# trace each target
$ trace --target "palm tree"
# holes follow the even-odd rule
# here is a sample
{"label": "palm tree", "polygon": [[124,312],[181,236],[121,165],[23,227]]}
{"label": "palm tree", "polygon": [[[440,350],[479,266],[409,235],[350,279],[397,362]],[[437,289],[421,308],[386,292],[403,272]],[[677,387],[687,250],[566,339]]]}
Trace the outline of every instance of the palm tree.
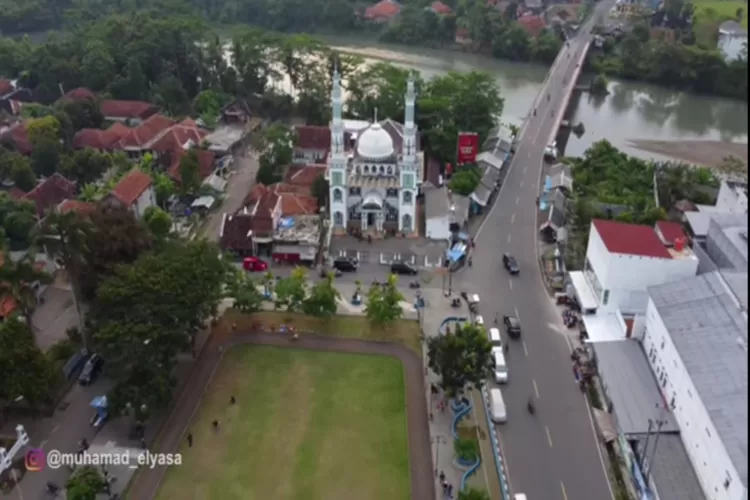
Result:
{"label": "palm tree", "polygon": [[101,190],[97,185],[89,183],[84,185],[81,189],[79,196],[80,201],[91,202],[97,201],[101,196]]}
{"label": "palm tree", "polygon": [[89,344],[85,327],[81,304],[80,272],[84,263],[90,226],[86,220],[74,212],[61,213],[56,212],[47,216],[42,223],[41,231],[37,239],[39,243],[43,244],[49,254],[61,261],[67,272],[72,288],[74,301],[78,318],[79,329],[86,349]]}
{"label": "palm tree", "polygon": [[29,329],[33,332],[32,314],[37,303],[36,291],[34,287],[34,283],[48,283],[51,279],[49,275],[37,268],[33,253],[28,253],[21,259],[15,262],[10,258],[10,254],[3,249],[0,259],[0,297],[9,296],[13,299],[28,325]]}

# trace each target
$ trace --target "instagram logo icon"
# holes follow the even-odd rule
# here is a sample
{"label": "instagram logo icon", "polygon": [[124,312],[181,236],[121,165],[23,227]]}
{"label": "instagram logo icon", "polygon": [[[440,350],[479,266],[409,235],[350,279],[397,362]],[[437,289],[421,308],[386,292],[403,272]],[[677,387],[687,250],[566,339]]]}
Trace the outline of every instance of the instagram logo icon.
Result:
{"label": "instagram logo icon", "polygon": [[33,449],[28,452],[25,457],[25,465],[27,470],[31,472],[39,471],[43,469],[45,465],[45,453],[43,449],[39,448],[37,449]]}

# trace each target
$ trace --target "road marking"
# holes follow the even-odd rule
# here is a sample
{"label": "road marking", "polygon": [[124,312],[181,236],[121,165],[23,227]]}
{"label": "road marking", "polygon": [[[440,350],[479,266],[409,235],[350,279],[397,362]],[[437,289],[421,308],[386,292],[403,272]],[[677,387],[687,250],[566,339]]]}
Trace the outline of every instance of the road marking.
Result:
{"label": "road marking", "polygon": [[548,441],[549,447],[552,448],[553,446],[552,441],[551,434],[548,427],[546,426],[545,425],[545,429]]}
{"label": "road marking", "polygon": [[511,234],[508,234],[507,241],[509,244],[511,241]]}
{"label": "road marking", "polygon": [[524,351],[526,357],[528,357],[528,353],[527,344],[526,346],[525,342],[522,342],[523,347]]}
{"label": "road marking", "polygon": [[513,280],[509,278],[508,283],[509,281],[509,287],[511,291],[513,288]]}
{"label": "road marking", "polygon": [[523,179],[520,183],[519,187],[522,188],[524,184],[524,183]]}
{"label": "road marking", "polygon": [[568,500],[565,487],[563,482],[561,481],[560,483],[562,494],[564,500]]}
{"label": "road marking", "polygon": [[[517,307],[514,307],[514,312],[516,317],[520,322],[520,317]],[[572,349],[571,352],[572,354]]]}
{"label": "road marking", "polygon": [[538,387],[538,386],[535,379],[533,379],[532,382],[534,389],[537,400],[538,399],[540,398]]}
{"label": "road marking", "polygon": [[511,224],[513,224],[515,219],[515,213],[513,213],[511,217]]}
{"label": "road marking", "polygon": [[519,197],[517,197],[515,201],[515,204],[518,205],[519,201]]}

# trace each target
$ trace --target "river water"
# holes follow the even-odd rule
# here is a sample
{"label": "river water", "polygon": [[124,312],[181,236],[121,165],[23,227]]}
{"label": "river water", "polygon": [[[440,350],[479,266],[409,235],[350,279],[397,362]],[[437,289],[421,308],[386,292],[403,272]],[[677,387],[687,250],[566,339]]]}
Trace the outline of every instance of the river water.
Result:
{"label": "river water", "polygon": [[[609,86],[610,94],[606,97],[598,97],[582,94],[573,105],[571,123],[583,122],[585,133],[579,138],[571,134],[564,154],[578,157],[594,142],[605,138],[629,154],[645,158],[666,158],[631,147],[629,141],[640,139],[655,140],[720,140],[746,143],[748,139],[748,106],[746,102],[711,96],[700,96],[645,84],[623,81],[612,81]],[[324,41],[341,51],[362,55],[368,60],[384,60],[400,66],[419,70],[426,79],[452,70],[459,71],[481,70],[493,75],[505,100],[505,104],[502,121],[518,125],[529,112],[546,76],[547,68],[543,66],[504,61],[455,51],[426,49],[387,45],[345,37],[323,37]]]}

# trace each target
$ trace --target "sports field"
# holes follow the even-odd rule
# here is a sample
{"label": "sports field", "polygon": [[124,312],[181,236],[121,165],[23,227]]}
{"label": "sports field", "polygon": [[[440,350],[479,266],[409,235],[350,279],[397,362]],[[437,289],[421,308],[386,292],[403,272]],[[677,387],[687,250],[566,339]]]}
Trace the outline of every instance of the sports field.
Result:
{"label": "sports field", "polygon": [[[399,361],[388,357],[333,353],[255,346],[239,346],[227,352],[189,428],[194,438],[192,448],[185,441],[181,447],[184,464],[169,469],[157,495],[157,499],[276,500],[296,499],[317,500],[372,499],[407,500],[410,496],[410,485],[403,367]],[[214,432],[211,422],[219,420],[219,430]],[[236,397],[236,404],[230,405],[231,395]]]}

